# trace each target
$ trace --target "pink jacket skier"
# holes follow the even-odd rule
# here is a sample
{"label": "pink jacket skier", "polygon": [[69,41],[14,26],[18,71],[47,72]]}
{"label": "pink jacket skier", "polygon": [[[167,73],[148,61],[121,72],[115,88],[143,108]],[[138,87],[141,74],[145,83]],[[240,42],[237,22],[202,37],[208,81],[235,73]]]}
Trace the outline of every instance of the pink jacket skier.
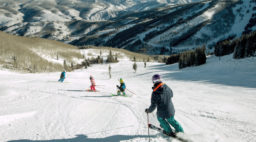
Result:
{"label": "pink jacket skier", "polygon": [[91,91],[96,91],[95,86],[96,86],[94,78],[91,76],[90,75],[91,86],[90,87]]}

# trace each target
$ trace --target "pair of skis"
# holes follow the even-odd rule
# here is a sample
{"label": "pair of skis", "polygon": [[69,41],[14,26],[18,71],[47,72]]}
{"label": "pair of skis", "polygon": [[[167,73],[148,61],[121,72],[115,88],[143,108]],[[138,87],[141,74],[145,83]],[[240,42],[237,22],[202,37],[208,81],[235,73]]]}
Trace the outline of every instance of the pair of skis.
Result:
{"label": "pair of skis", "polygon": [[165,131],[163,129],[156,126],[152,124],[148,124],[148,126],[149,128],[157,131],[167,136],[168,136],[176,138],[176,134],[174,133],[169,134],[165,133]]}
{"label": "pair of skis", "polygon": [[150,142],[150,136],[149,129],[151,129],[159,132],[160,133],[165,135],[166,136],[170,137],[174,139],[176,139],[182,142],[192,142],[190,140],[184,139],[184,138],[179,136],[175,133],[168,134],[161,128],[149,123],[149,116],[147,112],[147,118],[148,128],[148,132],[149,142]]}
{"label": "pair of skis", "polygon": [[159,133],[163,134],[168,137],[170,137],[174,139],[176,139],[182,142],[191,142],[191,140],[186,139],[180,136],[175,133],[168,134],[166,133],[165,132],[163,129],[152,124],[148,124],[148,128],[159,132]]}
{"label": "pair of skis", "polygon": [[111,94],[113,96],[117,96],[128,97],[127,95],[123,95]]}
{"label": "pair of skis", "polygon": [[94,90],[96,91],[89,89],[84,90],[87,92],[100,92],[98,90]]}

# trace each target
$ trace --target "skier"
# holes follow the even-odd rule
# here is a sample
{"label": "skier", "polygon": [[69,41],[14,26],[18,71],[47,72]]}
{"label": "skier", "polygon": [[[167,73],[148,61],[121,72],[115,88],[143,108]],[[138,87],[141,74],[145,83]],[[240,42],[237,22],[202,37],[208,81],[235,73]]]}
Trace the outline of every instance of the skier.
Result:
{"label": "skier", "polygon": [[58,81],[60,82],[63,82],[65,78],[66,74],[66,71],[65,70],[61,73],[60,78]]}
{"label": "skier", "polygon": [[[154,85],[152,88],[153,90],[151,98],[151,103],[150,107],[145,110],[146,113],[150,113],[153,112],[157,107],[157,118],[160,123],[160,127],[162,127],[164,131],[163,132],[168,135],[170,136],[174,136],[175,134],[176,133],[180,132],[184,132],[184,131],[181,125],[174,119],[175,111],[174,106],[172,102],[173,93],[171,89],[165,84],[160,80],[160,75],[156,74],[151,78],[154,84]],[[172,130],[170,126],[170,125],[174,127],[175,129],[175,133]]]}
{"label": "skier", "polygon": [[120,86],[117,85],[118,91],[117,90],[117,95],[121,95],[121,92],[123,96],[124,95],[125,97],[126,93],[125,92],[126,86],[122,78],[120,78]]}
{"label": "skier", "polygon": [[109,69],[108,67],[109,72],[109,76],[111,79],[111,66],[109,64]]}
{"label": "skier", "polygon": [[91,76],[90,75],[91,86],[90,87],[91,91],[96,91],[95,86],[96,86],[94,78]]}

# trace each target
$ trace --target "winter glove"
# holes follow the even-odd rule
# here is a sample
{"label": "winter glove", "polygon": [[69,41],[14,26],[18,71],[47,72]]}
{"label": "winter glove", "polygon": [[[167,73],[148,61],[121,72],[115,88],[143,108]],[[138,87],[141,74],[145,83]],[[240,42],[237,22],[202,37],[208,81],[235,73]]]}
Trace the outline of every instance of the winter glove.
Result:
{"label": "winter glove", "polygon": [[148,113],[149,113],[149,109],[145,109],[145,112]]}

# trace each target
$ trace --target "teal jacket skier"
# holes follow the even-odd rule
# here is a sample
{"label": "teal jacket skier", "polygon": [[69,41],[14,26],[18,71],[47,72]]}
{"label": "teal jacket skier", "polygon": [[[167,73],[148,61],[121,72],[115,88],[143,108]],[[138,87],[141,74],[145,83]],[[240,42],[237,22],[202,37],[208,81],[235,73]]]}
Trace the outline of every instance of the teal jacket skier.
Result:
{"label": "teal jacket skier", "polygon": [[65,80],[66,75],[66,71],[65,70],[61,73],[60,77],[61,78],[57,81],[62,82]]}
{"label": "teal jacket skier", "polygon": [[122,78],[120,78],[120,86],[117,85],[118,91],[117,90],[117,95],[121,95],[121,93],[124,95],[126,95],[125,90],[126,90],[126,86]]}
{"label": "teal jacket skier", "polygon": [[170,126],[170,125],[174,127],[175,128],[175,132],[184,132],[182,126],[174,119],[175,111],[174,106],[172,102],[173,93],[171,89],[165,84],[160,80],[160,75],[157,74],[152,77],[153,84],[154,82],[153,90],[151,98],[151,104],[149,108],[145,110],[146,113],[150,113],[153,112],[157,107],[157,118],[160,123],[160,125],[164,130],[165,133],[169,135],[171,135],[173,132]]}

